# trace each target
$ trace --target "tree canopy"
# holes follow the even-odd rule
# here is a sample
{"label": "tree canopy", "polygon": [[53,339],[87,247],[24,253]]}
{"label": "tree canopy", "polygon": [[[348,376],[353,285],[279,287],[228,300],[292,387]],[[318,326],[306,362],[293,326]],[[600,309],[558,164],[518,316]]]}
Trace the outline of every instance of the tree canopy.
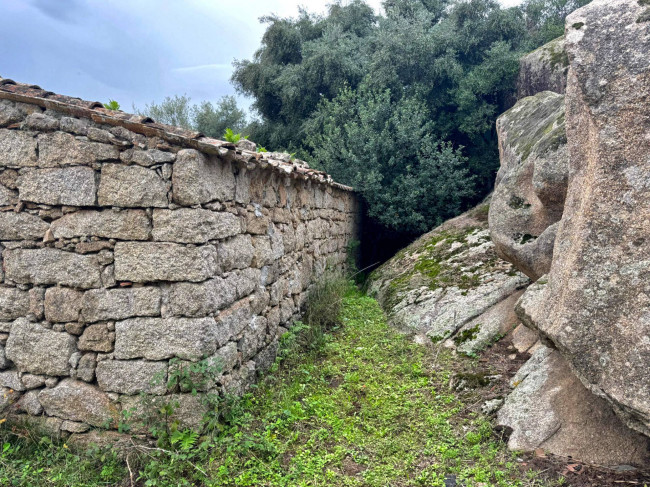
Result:
{"label": "tree canopy", "polygon": [[236,61],[232,81],[239,92],[252,97],[259,117],[249,128],[251,139],[268,147],[296,152],[343,183],[354,185],[368,203],[368,214],[388,229],[413,234],[421,233],[463,210],[490,192],[498,162],[495,119],[513,104],[520,56],[562,34],[565,16],[588,0],[527,0],[521,7],[503,9],[496,0],[385,0],[383,15],[379,16],[361,0],[353,0],[346,5],[335,3],[323,17],[301,10],[297,18],[266,17],[261,20],[269,25],[253,59]]}
{"label": "tree canopy", "polygon": [[351,0],[348,4],[333,3],[325,16],[314,15],[303,9],[296,18],[269,16],[260,19],[268,25],[260,46],[251,60],[235,60],[232,81],[239,92],[252,98],[257,117],[247,126],[246,113],[239,108],[234,97],[192,105],[188,96],[167,97],[162,103],[146,105],[142,113],[162,122],[197,130],[214,137],[222,137],[227,128],[245,132],[257,143],[275,150],[294,152],[343,183],[353,185],[366,201],[368,215],[388,231],[414,235],[424,232],[473,204],[490,192],[499,163],[495,119],[513,104],[520,56],[563,34],[565,16],[590,0],[526,0],[521,6],[505,9],[495,0],[384,0],[384,13],[380,16],[362,0]]}
{"label": "tree canopy", "polygon": [[158,122],[199,131],[205,135],[216,138],[222,138],[225,132],[229,128],[235,131],[241,131],[246,127],[247,121],[246,113],[238,107],[235,97],[231,96],[224,96],[216,104],[206,101],[192,105],[190,97],[176,95],[172,97],[167,97],[161,102],[148,104],[141,110],[135,108],[136,113],[150,117]]}

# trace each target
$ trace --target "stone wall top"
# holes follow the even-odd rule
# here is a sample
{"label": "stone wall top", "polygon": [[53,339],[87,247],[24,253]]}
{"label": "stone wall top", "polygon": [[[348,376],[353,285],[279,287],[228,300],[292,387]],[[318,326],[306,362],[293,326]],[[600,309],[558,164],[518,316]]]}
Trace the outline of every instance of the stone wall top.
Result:
{"label": "stone wall top", "polygon": [[206,154],[217,155],[232,162],[237,162],[246,166],[258,166],[263,169],[269,167],[273,170],[297,179],[309,180],[347,191],[354,191],[351,187],[335,182],[327,173],[310,168],[303,162],[278,153],[258,153],[241,148],[232,143],[204,136],[202,133],[181,128],[158,123],[151,118],[127,113],[119,110],[109,110],[104,108],[102,103],[88,101],[47,91],[36,85],[23,84],[0,76],[0,100],[5,99],[35,105],[47,109],[55,110],[80,118],[87,118],[99,124],[105,124],[117,127],[122,127],[136,133],[151,137],[157,137],[171,144],[194,149]]}

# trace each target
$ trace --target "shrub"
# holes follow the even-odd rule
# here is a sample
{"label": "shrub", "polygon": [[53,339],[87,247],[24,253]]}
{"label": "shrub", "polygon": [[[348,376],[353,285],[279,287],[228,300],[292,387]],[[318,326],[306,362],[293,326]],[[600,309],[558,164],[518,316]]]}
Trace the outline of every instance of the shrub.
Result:
{"label": "shrub", "polygon": [[305,328],[301,334],[301,345],[314,349],[321,347],[324,343],[326,331],[340,325],[339,317],[344,296],[349,287],[349,282],[340,272],[328,271],[321,276],[320,280],[313,285],[308,293],[303,317]]}

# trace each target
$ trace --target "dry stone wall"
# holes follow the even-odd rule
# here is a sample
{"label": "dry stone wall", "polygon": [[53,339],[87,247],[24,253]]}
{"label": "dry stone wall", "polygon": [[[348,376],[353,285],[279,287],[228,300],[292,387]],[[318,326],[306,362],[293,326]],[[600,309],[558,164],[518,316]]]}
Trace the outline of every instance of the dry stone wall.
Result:
{"label": "dry stone wall", "polygon": [[[288,161],[278,161],[195,135],[186,137],[146,120],[122,120],[91,105],[87,110],[45,99],[52,94],[34,93],[19,85],[0,78],[0,148],[0,409],[19,415],[40,415],[41,426],[51,432],[82,432],[91,427],[116,427],[122,410],[138,408],[139,393],[173,397],[179,404],[179,420],[193,427],[201,417],[200,397],[166,388],[165,380],[174,368],[205,359],[222,370],[204,389],[220,393],[239,393],[274,361],[282,329],[298,316],[309,287],[327,268],[345,266],[347,246],[355,237],[358,220],[354,193],[315,171]],[[1,91],[9,86],[15,93]]]}

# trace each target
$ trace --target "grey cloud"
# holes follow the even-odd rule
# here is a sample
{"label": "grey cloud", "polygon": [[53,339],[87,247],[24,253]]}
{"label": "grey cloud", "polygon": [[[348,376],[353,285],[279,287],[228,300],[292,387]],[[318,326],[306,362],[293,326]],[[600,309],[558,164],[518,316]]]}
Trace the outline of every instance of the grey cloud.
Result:
{"label": "grey cloud", "polygon": [[84,10],[84,6],[81,0],[30,0],[31,4],[45,15],[61,22],[70,23],[79,18],[79,14]]}

